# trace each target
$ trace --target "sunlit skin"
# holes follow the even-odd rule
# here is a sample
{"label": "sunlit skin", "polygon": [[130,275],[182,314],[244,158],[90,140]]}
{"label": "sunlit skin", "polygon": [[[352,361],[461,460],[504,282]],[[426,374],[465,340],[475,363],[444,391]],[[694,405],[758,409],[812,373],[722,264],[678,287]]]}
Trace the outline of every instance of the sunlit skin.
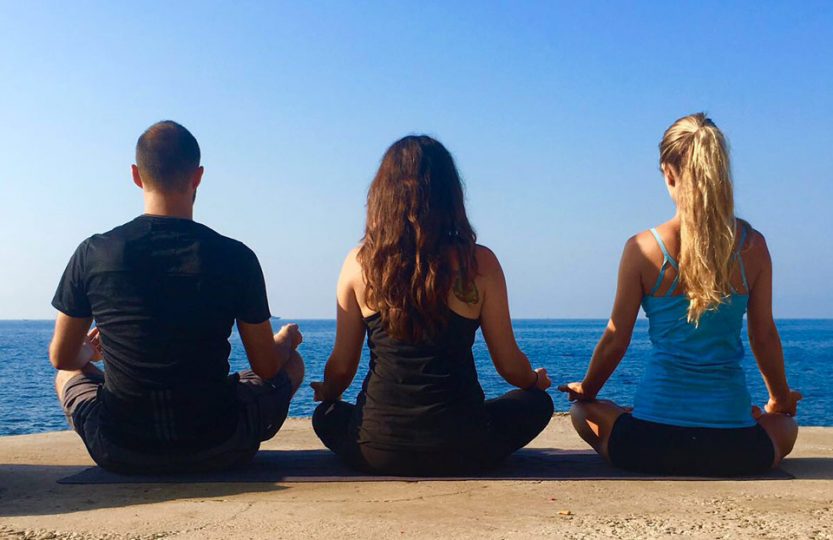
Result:
{"label": "sunlit skin", "polygon": [[[487,248],[478,245],[476,252],[479,273],[475,280],[476,294],[470,289],[451,291],[448,297],[448,306],[459,315],[472,319],[479,319],[484,337],[496,370],[509,383],[520,388],[536,387],[545,391],[551,384],[545,368],[540,368],[533,370],[525,354],[519,349],[512,330],[505,279],[500,263],[494,254]],[[349,253],[342,268],[337,287],[337,330],[334,348],[326,364],[323,382],[311,382],[316,401],[340,399],[341,394],[347,389],[356,375],[365,335],[365,318],[375,313],[365,302],[365,282],[360,264],[356,257],[358,247]]]}
{"label": "sunlit skin", "polygon": [[[583,381],[558,386],[574,404],[571,411],[574,426],[581,437],[608,461],[608,442],[615,420],[628,410],[610,401],[595,399],[628,349],[643,296],[649,293],[659,274],[663,259],[662,251],[649,231],[644,231],[630,238],[626,243],[619,266],[617,290],[610,320],[595,349]],[[735,269],[731,283],[735,289],[749,294],[747,322],[751,348],[769,393],[769,400],[762,411],[757,406],[750,412],[772,439],[775,449],[774,467],[792,450],[799,430],[793,417],[797,412],[797,403],[802,397],[800,393],[789,388],[786,380],[781,342],[772,316],[772,263],[763,234],[751,229],[749,236],[741,251],[748,278],[749,290],[745,292],[739,269]],[[673,218],[657,227],[671,254],[678,254],[680,249],[680,219],[678,211]],[[669,195],[676,205],[678,199],[676,173],[669,166],[662,166],[663,176]],[[674,269],[670,267],[657,294],[661,297],[670,287],[675,275]],[[674,294],[685,294],[679,288]]]}

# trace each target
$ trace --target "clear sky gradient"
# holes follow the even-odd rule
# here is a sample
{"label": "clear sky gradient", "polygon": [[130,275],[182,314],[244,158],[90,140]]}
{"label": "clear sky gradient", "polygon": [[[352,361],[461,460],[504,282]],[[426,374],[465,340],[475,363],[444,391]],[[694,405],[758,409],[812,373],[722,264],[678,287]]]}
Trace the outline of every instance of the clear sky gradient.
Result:
{"label": "clear sky gradient", "polygon": [[0,2],[0,233],[0,318],[52,318],[51,297],[66,262],[81,239],[129,220],[142,212],[142,197],[128,175],[137,136],[151,123],[166,118],[184,123],[200,141],[206,173],[197,200],[195,219],[254,248],[264,268],[273,314],[295,318],[332,318],[335,313],[334,286],[343,257],[362,236],[366,190],[387,145],[409,132],[437,136],[454,154],[466,184],[469,211],[482,243],[492,248],[504,264],[514,317],[606,317],[610,311],[620,250],[628,236],[670,218],[673,212],[657,168],[657,144],[664,129],[679,116],[705,109],[725,132],[732,144],[738,213],[767,236],[775,266],[776,317],[833,317],[833,216],[833,3],[829,2],[348,2],[271,3],[137,2]]}

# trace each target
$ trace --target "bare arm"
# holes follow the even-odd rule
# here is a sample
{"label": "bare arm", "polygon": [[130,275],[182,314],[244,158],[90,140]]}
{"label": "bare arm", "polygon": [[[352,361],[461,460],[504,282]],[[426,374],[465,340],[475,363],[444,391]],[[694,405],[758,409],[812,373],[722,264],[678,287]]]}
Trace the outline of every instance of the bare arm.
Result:
{"label": "bare arm", "polygon": [[786,378],[781,340],[772,316],[772,261],[764,237],[755,231],[750,256],[754,265],[760,269],[750,285],[747,317],[748,333],[751,347],[769,394],[768,412],[780,412],[795,415],[797,402],[801,398],[800,393],[791,391]]}
{"label": "bare arm", "polygon": [[59,311],[56,321],[53,337],[49,347],[49,356],[51,364],[58,370],[80,370],[90,362],[99,358],[96,348],[92,346],[87,335],[93,320],[92,318],[78,318],[69,316]]}
{"label": "bare arm", "polygon": [[341,394],[350,386],[356,374],[360,360],[365,333],[365,327],[361,309],[356,296],[355,284],[357,279],[361,279],[361,269],[353,250],[347,257],[342,267],[337,286],[337,323],[335,344],[326,364],[323,382],[310,383],[315,392],[315,400],[319,401],[340,399]]}
{"label": "bare arm", "polygon": [[237,325],[252,371],[263,379],[271,379],[281,370],[290,357],[291,353],[303,340],[296,324],[284,325],[278,333],[273,335],[272,326],[269,320],[255,324],[246,323],[238,320]]}
{"label": "bare arm", "polygon": [[644,257],[634,236],[626,243],[620,263],[617,288],[612,314],[607,326],[595,349],[583,381],[559,386],[559,390],[569,393],[569,400],[593,400],[618,366],[630,343],[643,292],[641,276],[641,263]]}
{"label": "bare arm", "polygon": [[496,256],[489,249],[479,248],[478,262],[482,285],[483,303],[481,311],[481,328],[492,360],[498,373],[510,384],[520,388],[529,388],[535,386],[544,390],[551,385],[545,369],[541,368],[533,370],[527,357],[518,347],[512,328],[508,300],[508,296],[504,273]]}

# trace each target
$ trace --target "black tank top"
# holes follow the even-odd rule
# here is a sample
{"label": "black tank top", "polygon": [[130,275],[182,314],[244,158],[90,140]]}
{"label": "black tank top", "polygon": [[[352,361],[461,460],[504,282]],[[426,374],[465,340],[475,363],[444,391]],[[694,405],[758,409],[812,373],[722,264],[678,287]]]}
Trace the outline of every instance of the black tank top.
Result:
{"label": "black tank top", "polygon": [[470,447],[481,443],[486,435],[488,423],[484,408],[484,394],[477,380],[472,348],[479,321],[463,317],[451,311],[446,328],[436,338],[411,344],[394,339],[385,331],[379,313],[365,319],[370,357],[369,370],[357,400],[357,405],[351,427],[360,444],[367,444],[382,449],[435,450]]}

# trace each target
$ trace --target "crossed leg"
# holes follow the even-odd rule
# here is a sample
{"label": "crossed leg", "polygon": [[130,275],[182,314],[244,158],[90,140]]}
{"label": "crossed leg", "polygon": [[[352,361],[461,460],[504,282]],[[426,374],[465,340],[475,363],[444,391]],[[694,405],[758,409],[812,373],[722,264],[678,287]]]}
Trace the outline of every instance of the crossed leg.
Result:
{"label": "crossed leg", "polygon": [[[608,444],[613,427],[619,417],[628,410],[611,401],[601,400],[590,402],[576,402],[571,408],[571,417],[573,425],[580,437],[593,447],[596,452],[609,462]],[[798,433],[798,426],[793,417],[777,413],[760,414],[756,419],[768,434],[773,444],[774,454],[773,468],[778,466],[781,462],[793,449]]]}
{"label": "crossed leg", "polygon": [[774,449],[774,455],[773,468],[777,467],[780,463],[792,450],[796,441],[798,433],[798,426],[793,417],[779,413],[765,413],[756,418],[758,424],[762,426],[769,436],[772,441]]}
{"label": "crossed leg", "polygon": [[79,370],[58,370],[55,379],[55,388],[59,401],[63,402],[64,391],[68,382],[76,376],[84,374],[90,376],[103,378],[104,374],[103,371],[91,362]]}
{"label": "crossed leg", "polygon": [[[289,360],[282,366],[281,370],[286,372],[292,385],[292,397],[295,394],[303,382],[305,374],[305,365],[302,357],[296,350],[292,350]],[[277,343],[277,334],[275,334],[275,339]]]}
{"label": "crossed leg", "polygon": [[592,447],[600,455],[609,463],[608,443],[615,421],[628,410],[609,400],[591,401],[575,402],[572,406],[570,412],[573,425],[580,437]]}

